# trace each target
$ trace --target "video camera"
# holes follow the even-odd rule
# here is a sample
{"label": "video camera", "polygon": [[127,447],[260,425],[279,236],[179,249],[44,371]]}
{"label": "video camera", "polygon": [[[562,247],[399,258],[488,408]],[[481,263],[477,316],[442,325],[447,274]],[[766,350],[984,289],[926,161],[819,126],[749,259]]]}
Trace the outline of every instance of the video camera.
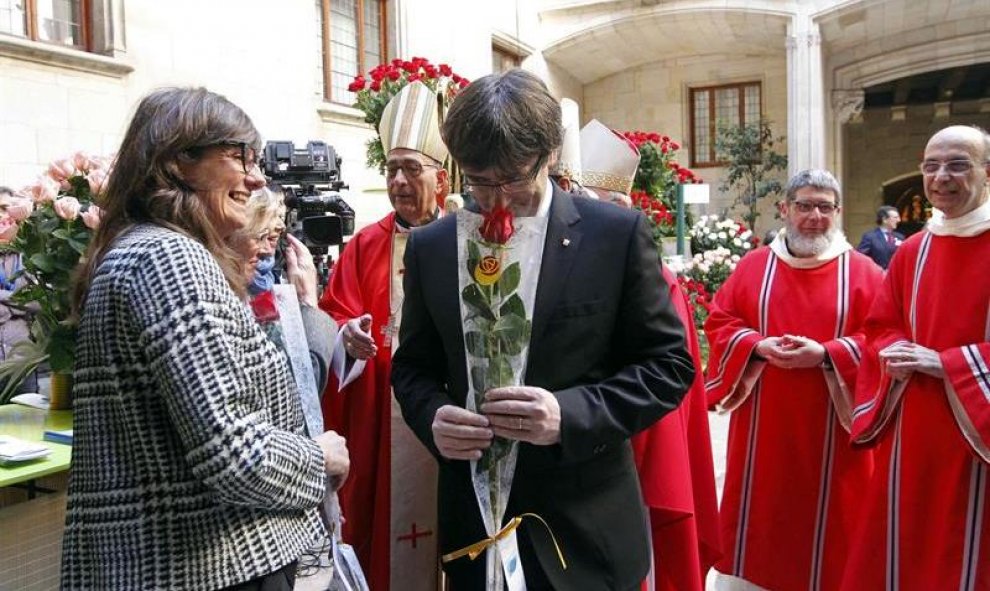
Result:
{"label": "video camera", "polygon": [[341,158],[337,156],[333,147],[322,141],[308,141],[305,148],[296,149],[292,141],[268,141],[265,146],[261,166],[266,177],[283,187],[286,207],[286,229],[307,246],[316,260],[321,284],[325,283],[329,267],[326,259],[330,246],[342,245],[345,237],[354,233],[354,210],[342,199],[339,190],[349,188],[340,178]]}

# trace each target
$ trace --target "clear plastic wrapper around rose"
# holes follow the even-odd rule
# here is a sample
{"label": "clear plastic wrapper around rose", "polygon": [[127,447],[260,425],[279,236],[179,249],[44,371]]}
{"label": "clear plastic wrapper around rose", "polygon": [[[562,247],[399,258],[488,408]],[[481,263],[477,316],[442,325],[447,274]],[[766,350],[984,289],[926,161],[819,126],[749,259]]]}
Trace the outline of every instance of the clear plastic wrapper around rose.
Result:
{"label": "clear plastic wrapper around rose", "polygon": [[[466,399],[466,409],[477,412],[488,390],[498,387],[522,385],[525,376],[536,291],[540,270],[546,227],[546,219],[531,217],[513,219],[514,231],[505,244],[485,242],[479,231],[484,216],[465,210],[457,211],[458,268],[461,318],[463,322],[469,392]],[[480,460],[470,462],[473,486],[488,536],[493,536],[500,530],[513,480],[518,449],[518,441],[496,438]],[[490,546],[486,553],[488,588],[502,588],[504,575],[510,580],[523,580],[518,560],[506,561],[504,554],[519,554],[512,535],[508,547],[503,543]]]}

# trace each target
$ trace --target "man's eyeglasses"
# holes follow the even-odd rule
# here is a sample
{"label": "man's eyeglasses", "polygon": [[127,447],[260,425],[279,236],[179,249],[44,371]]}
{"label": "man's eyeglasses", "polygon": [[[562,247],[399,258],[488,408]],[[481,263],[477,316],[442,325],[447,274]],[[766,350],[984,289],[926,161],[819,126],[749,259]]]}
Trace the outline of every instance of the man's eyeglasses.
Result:
{"label": "man's eyeglasses", "polygon": [[545,161],[541,157],[534,165],[530,171],[521,176],[501,182],[495,182],[476,180],[467,175],[464,175],[464,187],[467,192],[471,194],[493,193],[496,194],[516,194],[527,190],[530,184],[536,177]]}
{"label": "man's eyeglasses", "polygon": [[799,213],[807,214],[816,209],[823,215],[830,215],[838,209],[839,205],[835,203],[821,202],[795,201],[791,201],[790,204],[794,206]]}
{"label": "man's eyeglasses", "polygon": [[967,174],[974,168],[975,164],[972,160],[966,159],[955,159],[946,161],[930,160],[926,160],[919,165],[919,168],[923,174],[930,176],[936,175],[944,168],[947,174],[954,176],[961,176]]}
{"label": "man's eyeglasses", "polygon": [[428,167],[435,168],[439,168],[439,165],[428,163],[421,163],[417,161],[406,161],[400,164],[398,163],[386,163],[385,169],[387,179],[391,180],[395,178],[401,168],[406,177],[411,178],[419,177],[422,173],[424,168]]}

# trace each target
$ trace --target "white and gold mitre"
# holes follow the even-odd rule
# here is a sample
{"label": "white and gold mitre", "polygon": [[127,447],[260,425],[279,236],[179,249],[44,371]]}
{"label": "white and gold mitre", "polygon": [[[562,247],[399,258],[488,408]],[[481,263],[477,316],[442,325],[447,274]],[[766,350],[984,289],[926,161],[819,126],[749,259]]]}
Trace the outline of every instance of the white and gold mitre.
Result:
{"label": "white and gold mitre", "polygon": [[386,157],[392,149],[403,148],[418,151],[441,163],[447,158],[448,151],[441,137],[440,128],[439,105],[437,95],[423,83],[415,81],[402,88],[389,102],[384,108],[378,130]]}
{"label": "white and gold mitre", "polygon": [[582,185],[586,187],[595,187],[620,192],[628,195],[631,190],[640,159],[639,151],[630,141],[593,118],[580,132],[580,146],[582,169]]}
{"label": "white and gold mitre", "polygon": [[551,175],[568,178],[580,184],[582,179],[580,127],[578,106],[576,102],[565,97],[561,102],[563,137],[563,142],[556,160],[550,170]]}

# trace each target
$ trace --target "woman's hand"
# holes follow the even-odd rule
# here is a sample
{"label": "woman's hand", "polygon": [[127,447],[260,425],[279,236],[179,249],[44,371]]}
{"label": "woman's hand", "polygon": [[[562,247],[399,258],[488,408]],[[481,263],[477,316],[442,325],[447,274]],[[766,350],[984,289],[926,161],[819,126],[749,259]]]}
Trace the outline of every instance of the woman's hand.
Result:
{"label": "woman's hand", "polygon": [[295,287],[300,304],[316,308],[318,301],[317,277],[312,255],[306,246],[291,234],[286,234],[288,247],[285,251],[286,267],[286,274],[291,284]]}
{"label": "woman's hand", "polygon": [[334,431],[327,431],[313,439],[321,447],[324,457],[325,472],[331,477],[332,488],[336,490],[341,486],[346,479],[349,472],[350,465],[349,454],[346,444],[346,440]]}

